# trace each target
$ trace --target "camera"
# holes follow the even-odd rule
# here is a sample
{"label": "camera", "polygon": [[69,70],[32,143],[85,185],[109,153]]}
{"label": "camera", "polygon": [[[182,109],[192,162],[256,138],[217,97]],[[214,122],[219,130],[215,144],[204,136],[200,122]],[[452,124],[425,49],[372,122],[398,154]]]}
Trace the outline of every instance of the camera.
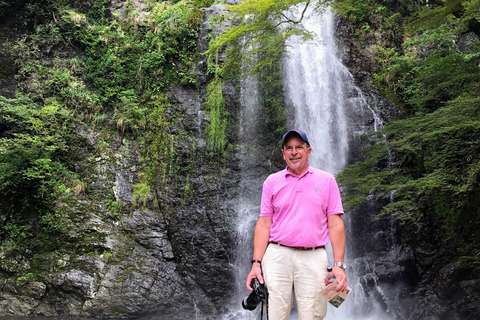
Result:
{"label": "camera", "polygon": [[251,311],[255,309],[258,304],[263,300],[267,300],[266,299],[268,295],[268,292],[264,285],[259,282],[257,278],[253,278],[251,282],[251,286],[253,290],[248,296],[244,298],[242,302],[242,306],[244,309],[251,310]]}

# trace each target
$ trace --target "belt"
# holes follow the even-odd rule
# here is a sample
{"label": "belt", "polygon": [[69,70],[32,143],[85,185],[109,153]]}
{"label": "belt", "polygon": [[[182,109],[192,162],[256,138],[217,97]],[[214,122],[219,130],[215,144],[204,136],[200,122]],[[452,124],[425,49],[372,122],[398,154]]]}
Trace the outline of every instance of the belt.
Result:
{"label": "belt", "polygon": [[303,250],[307,251],[309,250],[311,251],[323,248],[325,248],[325,246],[308,247],[290,246],[284,245],[277,242],[272,242],[274,241],[268,243],[270,244],[274,244],[280,246],[286,247],[297,250]]}

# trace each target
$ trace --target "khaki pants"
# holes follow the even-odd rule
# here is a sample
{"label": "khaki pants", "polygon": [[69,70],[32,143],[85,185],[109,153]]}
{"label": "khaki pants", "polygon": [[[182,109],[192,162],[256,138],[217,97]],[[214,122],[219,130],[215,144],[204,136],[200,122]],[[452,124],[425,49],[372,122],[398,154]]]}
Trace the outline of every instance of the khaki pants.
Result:
{"label": "khaki pants", "polygon": [[268,300],[269,306],[268,316],[269,320],[287,320],[291,311],[293,300],[293,293],[294,291],[297,304],[299,320],[321,320],[326,316],[327,308],[327,301],[317,293],[325,287],[325,277],[327,273],[328,260],[326,252],[324,248],[309,251],[290,248],[273,244],[269,244],[262,260],[262,268],[265,281],[269,294]]}

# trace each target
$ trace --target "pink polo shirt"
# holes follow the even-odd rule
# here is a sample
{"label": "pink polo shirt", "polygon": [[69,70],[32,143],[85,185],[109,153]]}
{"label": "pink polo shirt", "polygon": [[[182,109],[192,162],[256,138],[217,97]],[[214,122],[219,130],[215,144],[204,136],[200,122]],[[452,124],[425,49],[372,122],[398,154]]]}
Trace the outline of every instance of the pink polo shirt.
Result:
{"label": "pink polo shirt", "polygon": [[312,247],[326,245],[329,239],[327,224],[327,217],[335,214],[344,215],[339,189],[335,179],[333,175],[309,166],[307,171],[299,177],[290,173],[286,169],[270,175],[264,182],[261,203],[261,217],[272,217],[272,222],[269,241],[277,242],[289,246],[299,246]]}

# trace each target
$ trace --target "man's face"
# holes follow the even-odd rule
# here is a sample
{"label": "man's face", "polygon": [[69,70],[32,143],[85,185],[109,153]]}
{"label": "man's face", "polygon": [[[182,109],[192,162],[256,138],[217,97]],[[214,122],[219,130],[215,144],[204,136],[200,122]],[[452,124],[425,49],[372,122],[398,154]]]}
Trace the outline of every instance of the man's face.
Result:
{"label": "man's face", "polygon": [[310,158],[311,152],[312,149],[299,137],[293,134],[292,136],[288,138],[282,150],[283,156],[286,162],[290,172],[298,176],[304,173],[308,168],[308,158]]}

